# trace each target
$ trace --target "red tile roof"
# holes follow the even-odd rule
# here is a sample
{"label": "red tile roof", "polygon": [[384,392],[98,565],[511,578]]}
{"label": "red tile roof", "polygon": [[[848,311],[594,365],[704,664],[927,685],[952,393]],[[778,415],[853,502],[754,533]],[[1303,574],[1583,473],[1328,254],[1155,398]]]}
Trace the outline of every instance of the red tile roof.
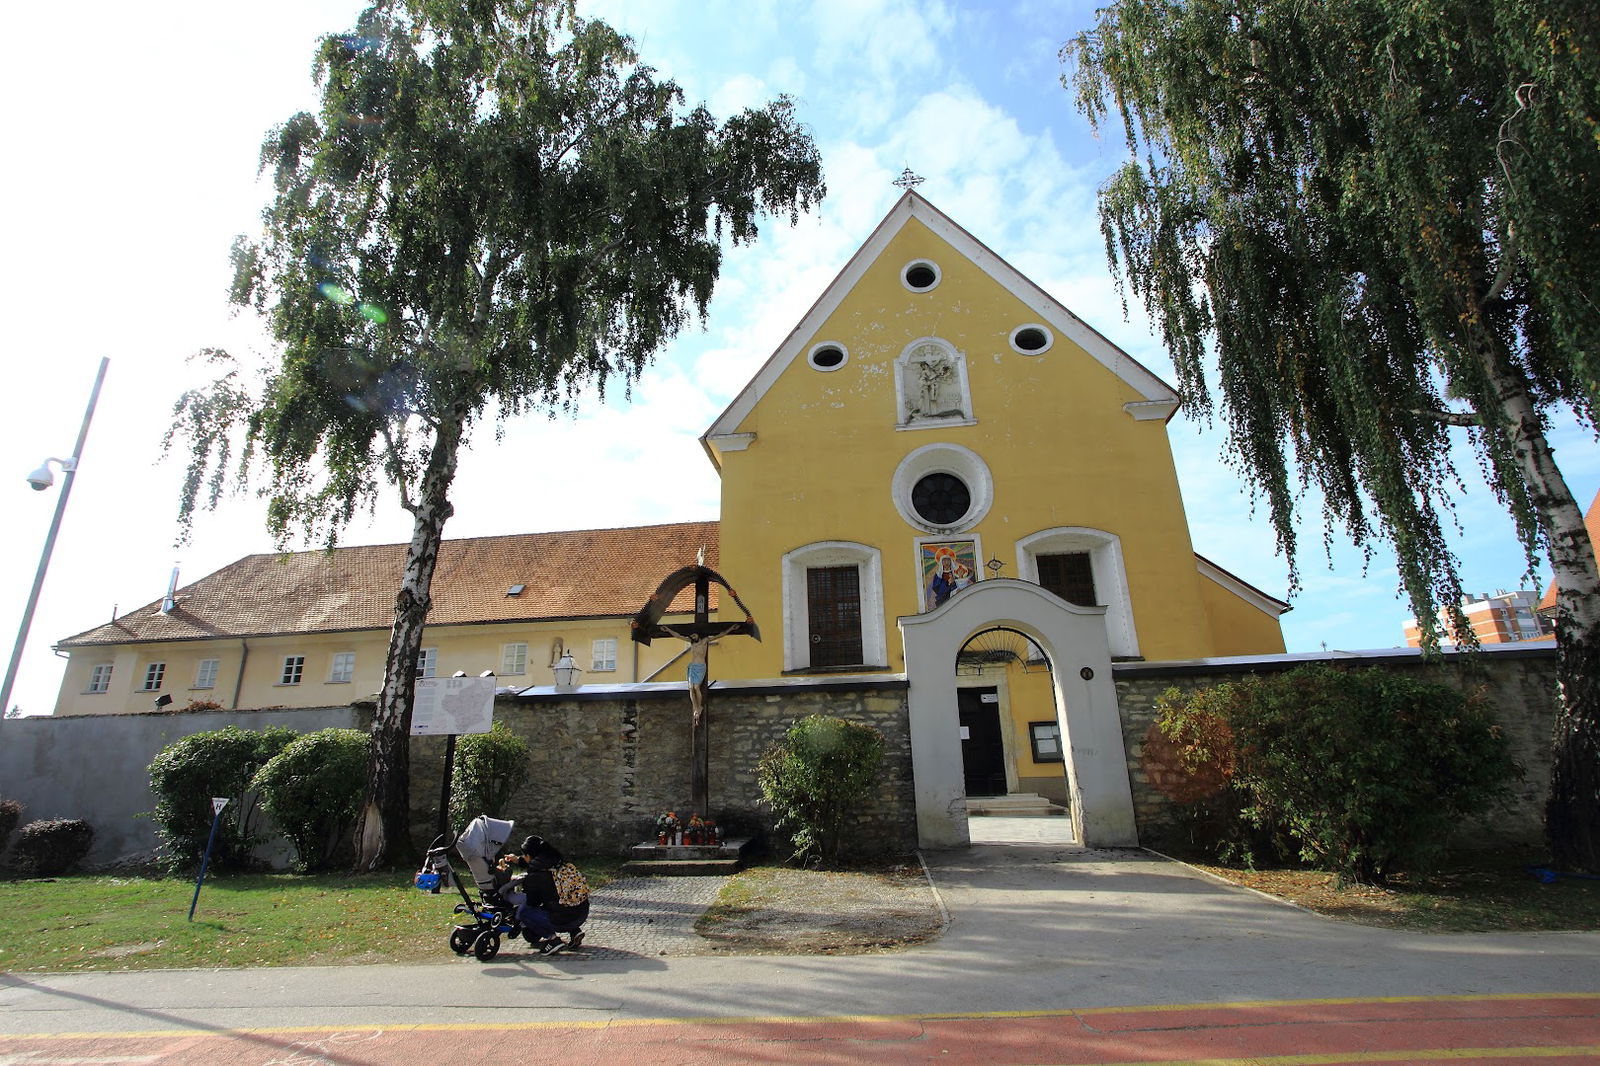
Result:
{"label": "red tile roof", "polygon": [[[1600,492],[1599,491],[1585,514],[1585,524],[1593,547],[1600,553]],[[1553,618],[1557,600],[1557,584],[1552,580],[1536,609],[1541,614],[1549,614]]]}
{"label": "red tile roof", "polygon": [[[668,574],[694,561],[704,546],[707,566],[717,566],[720,527],[715,521],[447,540],[442,544],[431,590],[430,625],[518,622],[633,615]],[[57,647],[390,628],[407,544],[391,544],[248,556],[177,591],[175,610],[164,615],[159,599],[102,626],[62,640]],[[692,586],[674,600],[673,610],[692,611]],[[506,595],[518,583],[526,587],[519,596]]]}

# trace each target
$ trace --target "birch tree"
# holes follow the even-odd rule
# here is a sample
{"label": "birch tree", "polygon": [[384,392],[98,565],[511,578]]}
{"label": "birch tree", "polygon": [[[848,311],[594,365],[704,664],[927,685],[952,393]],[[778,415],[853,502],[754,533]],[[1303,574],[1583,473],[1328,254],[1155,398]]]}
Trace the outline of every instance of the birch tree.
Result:
{"label": "birch tree", "polygon": [[1581,0],[1356,0],[1327,5],[1284,0],[1118,0],[1063,50],[1068,87],[1093,125],[1120,133],[1130,157],[1100,192],[1101,223],[1114,270],[1145,304],[1173,356],[1186,407],[1206,415],[1219,403],[1235,464],[1264,501],[1294,572],[1296,501],[1319,499],[1327,528],[1341,527],[1356,544],[1390,543],[1415,616],[1426,625],[1443,609],[1459,633],[1467,633],[1450,534],[1458,441],[1468,441],[1490,487],[1512,517],[1532,568],[1546,556],[1560,591],[1557,625],[1562,692],[1545,826],[1557,861],[1571,870],[1600,869],[1600,584],[1580,505],[1563,479],[1547,436],[1552,413],[1564,407],[1593,428],[1600,366],[1600,18]]}
{"label": "birch tree", "polygon": [[725,245],[754,241],[761,215],[783,215],[792,224],[825,194],[818,153],[786,97],[720,123],[638,59],[631,41],[602,22],[577,18],[570,0],[392,0],[366,9],[352,31],[322,38],[313,60],[320,108],[295,115],[266,135],[260,163],[275,185],[260,236],[235,242],[233,301],[264,316],[279,351],[257,381],[237,366],[179,400],[168,441],[190,457],[180,512],[183,528],[232,483],[256,484],[268,498],[268,527],[281,546],[296,535],[332,543],[346,524],[392,488],[413,521],[373,731],[357,838],[358,869],[371,869],[410,850],[408,740],[417,659],[461,446],[481,420],[568,409],[617,379],[630,384],[664,343],[706,313]]}

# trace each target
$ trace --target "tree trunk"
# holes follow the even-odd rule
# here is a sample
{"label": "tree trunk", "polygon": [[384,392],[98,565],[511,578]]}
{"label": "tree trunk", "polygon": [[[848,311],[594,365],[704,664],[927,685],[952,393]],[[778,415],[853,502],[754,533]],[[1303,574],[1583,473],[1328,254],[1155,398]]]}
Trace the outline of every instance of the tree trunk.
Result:
{"label": "tree trunk", "polygon": [[372,726],[366,782],[355,834],[357,872],[374,870],[398,860],[410,861],[414,857],[410,833],[409,740],[418,656],[431,600],[431,586],[445,523],[454,512],[447,495],[454,476],[465,419],[465,407],[457,407],[438,431],[414,508],[414,525],[396,605],[383,685]]}
{"label": "tree trunk", "polygon": [[1552,775],[1546,803],[1545,826],[1554,864],[1569,871],[1600,872],[1600,570],[1579,506],[1557,466],[1527,386],[1484,340],[1478,351],[1496,384],[1503,418],[1485,420],[1505,434],[1510,442],[1547,544],[1554,581],[1558,588],[1557,645],[1561,697],[1552,742]]}

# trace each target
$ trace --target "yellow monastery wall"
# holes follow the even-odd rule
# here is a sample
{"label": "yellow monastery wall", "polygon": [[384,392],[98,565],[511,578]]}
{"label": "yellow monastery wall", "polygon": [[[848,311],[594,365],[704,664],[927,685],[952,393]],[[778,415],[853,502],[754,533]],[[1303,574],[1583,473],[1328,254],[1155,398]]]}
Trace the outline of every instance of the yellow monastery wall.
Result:
{"label": "yellow monastery wall", "polygon": [[[1161,420],[1136,421],[1123,407],[1144,397],[1059,332],[1043,355],[1019,355],[1007,341],[1015,326],[1039,321],[1038,315],[916,219],[907,223],[818,329],[800,341],[798,355],[736,429],[756,436],[747,449],[722,451],[721,571],[735,585],[764,629],[765,643],[731,640],[713,657],[713,676],[774,677],[783,669],[782,555],[812,542],[835,540],[863,543],[881,550],[888,663],[878,664],[895,671],[905,669],[894,618],[921,610],[915,542],[923,533],[900,516],[890,489],[897,465],[912,450],[933,442],[964,446],[981,456],[993,477],[993,507],[976,527],[951,538],[977,538],[980,562],[998,557],[1007,577],[1018,577],[1017,541],[1055,527],[1089,527],[1119,536],[1141,656],[1151,660],[1217,654],[1207,602],[1203,597],[1165,426]],[[975,424],[898,428],[894,362],[912,341],[925,337],[943,338],[965,356]],[[923,257],[938,264],[943,278],[931,292],[911,293],[899,280],[905,263]],[[838,342],[849,352],[846,365],[825,374],[809,367],[804,354],[820,342]]]}
{"label": "yellow monastery wall", "polygon": [[[196,701],[215,701],[225,708],[307,707],[340,705],[371,696],[381,688],[389,633],[375,630],[358,632],[140,644],[72,649],[55,711],[57,715],[134,713],[152,710],[157,697],[170,694],[174,710]],[[571,652],[586,685],[643,681],[677,655],[683,646],[677,641],[657,641],[648,649],[630,641],[627,619],[598,619],[555,623],[428,627],[424,632],[423,648],[437,648],[436,677],[495,670],[502,686],[528,687],[552,684],[553,643],[558,637]],[[528,643],[524,673],[504,674],[503,652],[509,643]],[[595,640],[616,640],[614,670],[595,670],[592,655]],[[330,680],[336,654],[354,652],[354,670],[348,683]],[[306,659],[299,684],[282,684],[285,657],[303,655]],[[111,663],[111,677],[106,692],[88,692],[94,665]],[[215,683],[208,688],[195,687],[201,660],[218,659]],[[150,663],[166,663],[161,688],[149,692],[142,687]],[[666,671],[661,680],[682,680],[682,668]]]}

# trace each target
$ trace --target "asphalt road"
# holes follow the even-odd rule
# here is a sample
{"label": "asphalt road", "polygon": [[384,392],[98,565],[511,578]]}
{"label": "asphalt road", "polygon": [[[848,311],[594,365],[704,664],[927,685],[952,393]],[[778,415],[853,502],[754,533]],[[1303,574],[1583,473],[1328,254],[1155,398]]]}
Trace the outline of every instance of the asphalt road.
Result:
{"label": "asphalt road", "polygon": [[497,1053],[533,1062],[919,1061],[958,1062],[1408,1062],[1460,1057],[1483,1061],[1600,1062],[1600,933],[1420,934],[1366,928],[1319,918],[1138,851],[1096,851],[1039,839],[928,854],[926,861],[952,921],[937,942],[895,954],[835,957],[671,957],[609,945],[603,956],[544,958],[508,949],[490,964],[446,956],[429,965],[0,976],[0,1065],[99,1062],[393,1062]]}

